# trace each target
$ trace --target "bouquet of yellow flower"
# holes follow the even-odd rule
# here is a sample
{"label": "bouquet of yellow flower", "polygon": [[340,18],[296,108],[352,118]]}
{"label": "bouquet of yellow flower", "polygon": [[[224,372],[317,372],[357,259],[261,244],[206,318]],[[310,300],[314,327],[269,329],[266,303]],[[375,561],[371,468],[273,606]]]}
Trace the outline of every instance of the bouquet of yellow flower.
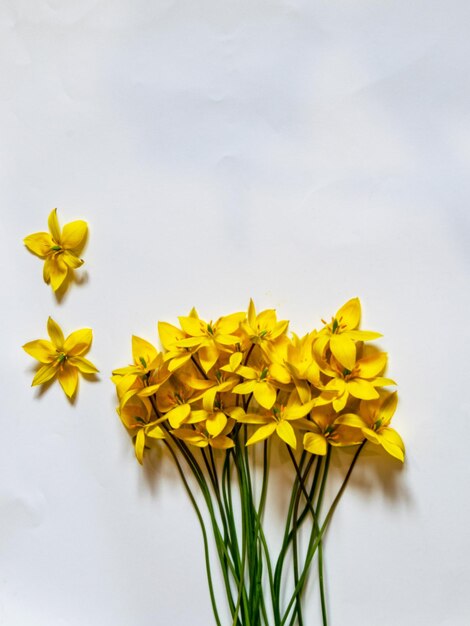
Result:
{"label": "bouquet of yellow flower", "polygon": [[[323,626],[328,623],[323,578],[323,537],[360,454],[367,442],[377,445],[402,462],[405,448],[399,434],[389,426],[397,404],[397,395],[384,389],[396,384],[384,375],[388,356],[368,343],[382,335],[359,329],[361,310],[358,298],[348,301],[323,327],[302,337],[288,333],[288,321],[278,321],[274,309],[257,313],[251,300],[247,312],[233,313],[210,323],[202,320],[194,309],[179,320],[179,327],[161,321],[158,326],[163,352],[140,337],[132,337],[133,364],[112,372],[119,402],[118,413],[133,441],[139,463],[154,445],[164,445],[174,461],[202,528],[209,591],[216,624],[222,626],[214,590],[207,526],[198,502],[205,502],[221,569],[232,626],[303,626],[302,596],[312,562],[317,555]],[[274,558],[268,546],[263,519],[267,495],[271,446],[284,445],[292,466],[292,485],[282,544]],[[333,448],[355,447],[355,452],[341,486],[326,513],[321,511]],[[299,549],[299,529],[308,534],[307,548]],[[253,446],[261,446],[262,464],[254,464]],[[291,558],[293,572],[286,576],[286,564]],[[194,494],[195,485],[200,491],[199,497]]]}

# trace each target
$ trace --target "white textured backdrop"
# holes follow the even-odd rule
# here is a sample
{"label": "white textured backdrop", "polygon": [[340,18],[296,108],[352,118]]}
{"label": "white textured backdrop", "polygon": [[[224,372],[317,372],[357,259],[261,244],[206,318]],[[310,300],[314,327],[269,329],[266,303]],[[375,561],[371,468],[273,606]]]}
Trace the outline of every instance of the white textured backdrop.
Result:
{"label": "white textured backdrop", "polygon": [[[129,361],[131,333],[155,340],[157,319],[171,321],[194,305],[208,318],[245,308],[251,295],[259,308],[274,307],[302,333],[354,295],[362,297],[365,327],[385,333],[380,345],[390,352],[390,374],[398,380],[401,402],[394,422],[406,441],[408,456],[403,470],[382,455],[362,461],[337,513],[325,546],[331,626],[416,626],[466,626],[470,619],[469,463],[466,442],[469,414],[470,140],[470,5],[466,0],[450,1],[172,0],[2,0],[0,10],[1,381],[0,492],[0,623],[6,626],[148,626],[212,624],[197,521],[173,472],[156,458],[141,470],[115,412],[110,370]],[[48,314],[68,331],[91,325],[95,338],[90,357],[101,368],[100,383],[82,383],[77,403],[71,407],[57,385],[40,397],[30,386],[32,360],[20,349],[24,342],[44,336]],[[48,212],[57,205],[62,222],[85,218],[91,226],[82,286],[74,286],[59,306],[42,280],[41,263],[21,246],[24,235],[45,229]],[[317,590],[312,579],[306,626],[318,623]]]}

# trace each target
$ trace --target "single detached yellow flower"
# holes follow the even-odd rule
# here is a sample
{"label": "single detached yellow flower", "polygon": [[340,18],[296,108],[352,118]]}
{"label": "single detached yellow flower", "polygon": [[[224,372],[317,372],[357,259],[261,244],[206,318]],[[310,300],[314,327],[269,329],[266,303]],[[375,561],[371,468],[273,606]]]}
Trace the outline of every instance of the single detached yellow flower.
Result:
{"label": "single detached yellow flower", "polygon": [[33,253],[44,260],[43,277],[45,282],[51,285],[53,290],[57,291],[64,282],[69,273],[81,266],[84,262],[79,255],[84,246],[88,231],[87,222],[80,220],[65,224],[62,230],[60,229],[57,214],[57,209],[53,209],[48,218],[49,233],[45,232],[39,232],[25,237],[24,242],[25,246]]}
{"label": "single detached yellow flower", "polygon": [[78,372],[85,374],[94,374],[98,372],[97,368],[83,356],[90,348],[92,340],[92,329],[81,329],[73,332],[65,339],[61,327],[49,316],[47,326],[50,341],[41,339],[28,342],[22,347],[26,352],[42,364],[32,382],[32,386],[41,385],[57,377],[62,388],[68,397],[72,398],[77,390],[78,382]]}

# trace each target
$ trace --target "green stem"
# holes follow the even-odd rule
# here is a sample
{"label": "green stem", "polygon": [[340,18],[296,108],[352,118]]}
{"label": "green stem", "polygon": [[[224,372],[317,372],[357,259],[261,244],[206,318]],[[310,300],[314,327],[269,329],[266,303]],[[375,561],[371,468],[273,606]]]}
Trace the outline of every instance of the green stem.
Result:
{"label": "green stem", "polygon": [[321,604],[322,616],[322,622],[323,626],[328,626],[327,613],[324,585],[323,560],[323,545],[320,541],[318,548],[318,565],[319,583]]}
{"label": "green stem", "polygon": [[[298,510],[301,491],[306,492],[304,482],[304,478],[302,475],[301,470],[289,445],[286,444],[290,458],[294,466],[299,483],[300,489],[298,490],[294,506],[293,515],[293,555],[294,577],[294,584],[297,585],[299,580],[298,542]],[[294,623],[296,614],[298,619],[298,626],[303,626],[303,619],[301,601],[301,596],[299,593],[296,598],[296,607],[292,618],[291,625]],[[304,450],[301,459],[301,465],[303,466],[306,454]]]}
{"label": "green stem", "polygon": [[280,626],[284,626],[296,597],[303,585],[307,576],[309,567],[315,553],[316,549],[321,541],[324,534],[329,524],[342,495],[343,494],[358,458],[366,442],[366,439],[358,448],[354,456],[350,466],[341,486],[327,514],[318,534],[307,555],[305,566],[301,576],[288,605],[280,624]]}
{"label": "green stem", "polygon": [[[316,507],[316,513],[314,510],[308,495],[303,484],[301,486],[309,509],[313,518],[313,525],[307,550],[307,555],[308,555],[317,536],[320,531],[318,521],[324,494],[328,474],[331,455],[331,446],[328,446],[323,471]],[[310,562],[307,567],[307,559],[304,565],[304,571],[308,573],[310,566]],[[304,585],[302,585],[296,597],[299,598],[302,594]],[[296,614],[294,614],[291,623],[292,625]],[[299,581],[295,580],[296,588]],[[323,543],[320,541],[318,545],[320,547]],[[295,458],[293,461],[295,467]],[[297,605],[297,598],[296,600],[296,607]],[[320,594],[322,592],[320,588]]]}
{"label": "green stem", "polygon": [[165,440],[163,441],[173,458],[176,464],[179,473],[191,502],[198,518],[203,536],[205,561],[206,565],[206,571],[212,608],[217,626],[221,626],[221,622],[218,614],[213,585],[210,564],[210,559],[207,535],[204,522],[199,508],[186,479],[180,463],[171,445]]}
{"label": "green stem", "polygon": [[[243,459],[243,455],[240,450],[240,444],[237,437],[234,455],[235,467],[236,466],[239,483],[241,511],[242,540],[246,541],[247,558],[250,560],[251,554],[251,539],[249,513],[250,507],[248,499],[248,491],[246,483],[246,477]],[[242,607],[244,619],[244,626],[251,626],[251,615],[249,598],[247,595],[245,587],[243,587]],[[244,581],[244,579],[241,575],[239,580]]]}
{"label": "green stem", "polygon": [[[296,474],[289,505],[283,541],[276,565],[275,571],[274,582],[276,604],[275,611],[276,626],[280,623],[281,619],[280,610],[280,593],[283,565],[290,543],[293,541],[294,531],[290,530],[295,503],[300,496],[299,485],[306,480],[314,462],[317,458],[317,464],[312,486],[310,492],[310,500],[312,499],[317,482],[322,461],[322,457],[317,457],[312,455],[304,472],[302,479]],[[297,525],[299,528],[307,513],[308,507],[306,505],[301,515],[298,519]]]}

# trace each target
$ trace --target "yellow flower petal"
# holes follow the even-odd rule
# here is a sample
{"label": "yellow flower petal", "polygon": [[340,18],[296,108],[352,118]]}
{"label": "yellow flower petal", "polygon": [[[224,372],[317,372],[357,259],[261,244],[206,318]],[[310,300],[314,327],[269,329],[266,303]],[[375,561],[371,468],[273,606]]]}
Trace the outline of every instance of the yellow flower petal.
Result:
{"label": "yellow flower petal", "polygon": [[320,334],[315,340],[313,344],[313,351],[315,355],[316,355],[318,359],[323,360],[325,350],[328,344],[330,339],[330,335],[326,334]]}
{"label": "yellow flower petal", "polygon": [[165,439],[165,433],[162,428],[158,425],[154,425],[154,426],[149,425],[146,429],[145,432],[146,436],[155,439],[162,440],[160,439]]}
{"label": "yellow flower petal", "polygon": [[196,347],[206,343],[206,337],[204,336],[197,336],[195,337],[189,337],[182,339],[177,342],[177,347],[180,348],[187,348]]}
{"label": "yellow flower petal", "polygon": [[228,437],[224,435],[220,435],[217,437],[209,440],[210,446],[217,449],[229,449],[234,447],[235,445],[234,441]]}
{"label": "yellow flower petal", "polygon": [[203,394],[203,409],[209,412],[212,412],[214,405],[215,399],[218,391],[217,387],[214,387]]}
{"label": "yellow flower petal", "polygon": [[246,444],[248,446],[263,440],[269,437],[275,432],[277,423],[273,421],[273,422],[260,427],[256,431],[249,439]]}
{"label": "yellow flower petal", "polygon": [[256,323],[256,312],[254,303],[252,299],[250,298],[247,317],[249,325],[250,325],[253,329]]}
{"label": "yellow flower petal", "polygon": [[99,370],[88,360],[80,356],[72,356],[68,358],[68,363],[73,366],[78,368],[80,372],[87,374],[93,374],[98,373]]}
{"label": "yellow flower petal", "polygon": [[51,263],[53,259],[52,257],[47,257],[44,262],[43,271],[43,279],[46,284],[50,284],[50,269]]}
{"label": "yellow flower petal", "polygon": [[235,335],[224,334],[220,334],[218,333],[215,338],[217,342],[217,343],[228,346],[233,346],[240,342],[240,337],[239,337]]}
{"label": "yellow flower petal", "polygon": [[64,352],[70,356],[81,356],[89,350],[92,340],[92,329],[86,328],[72,332],[66,339],[64,343]]}
{"label": "yellow flower petal", "polygon": [[200,410],[191,410],[190,416],[186,419],[185,423],[188,424],[196,424],[206,420],[208,416],[208,412],[206,410],[202,409]]}
{"label": "yellow flower petal", "polygon": [[26,247],[33,253],[42,258],[46,257],[51,251],[51,249],[54,244],[50,234],[45,232],[40,232],[28,236],[23,240]]}
{"label": "yellow flower petal", "polygon": [[370,380],[371,384],[375,387],[392,386],[396,386],[397,384],[394,380],[389,378],[383,377],[377,377]]}
{"label": "yellow flower petal", "polygon": [[283,420],[277,424],[276,431],[277,435],[286,443],[292,448],[296,449],[297,442],[295,432],[293,428],[289,422]]}
{"label": "yellow flower petal", "polygon": [[270,336],[271,340],[277,339],[279,337],[286,332],[289,324],[289,321],[285,320],[283,321],[277,322],[272,330],[271,329]]}
{"label": "yellow flower petal", "polygon": [[272,422],[272,418],[268,416],[263,415],[256,413],[245,413],[244,412],[236,414],[236,418],[240,423],[251,424],[266,424]]}
{"label": "yellow flower petal", "polygon": [[263,311],[258,315],[256,320],[257,324],[260,329],[270,329],[274,327],[277,322],[276,310],[272,309],[268,309]]}
{"label": "yellow flower petal", "polygon": [[179,428],[181,429],[172,430],[171,433],[178,438],[183,440],[197,447],[206,447],[208,444],[206,437],[197,431],[192,430],[185,428]]}
{"label": "yellow flower petal", "polygon": [[283,366],[277,363],[271,363],[269,367],[269,372],[270,376],[280,383],[289,384],[291,381],[291,376],[288,370]]}
{"label": "yellow flower petal", "polygon": [[[337,413],[343,410],[346,405],[347,401],[348,401],[349,395],[348,391],[345,391],[343,394],[336,398],[332,401],[332,405],[334,409]],[[320,402],[317,403],[320,404]]]}
{"label": "yellow flower petal", "polygon": [[166,417],[173,429],[178,429],[181,425],[189,416],[191,412],[191,408],[189,404],[182,404],[184,405],[179,405],[170,410],[166,415]]}
{"label": "yellow flower petal", "polygon": [[40,367],[32,381],[32,386],[40,385],[45,383],[50,380],[55,376],[57,372],[57,368],[56,364],[48,364]]}
{"label": "yellow flower petal", "polygon": [[361,359],[357,362],[355,371],[357,376],[361,378],[371,379],[377,376],[385,367],[387,363],[387,353],[379,353]]}
{"label": "yellow flower petal", "polygon": [[191,353],[185,353],[180,356],[174,357],[169,361],[168,366],[169,371],[172,372],[176,371],[177,369],[181,367],[187,362],[191,359]]}
{"label": "yellow flower petal", "polygon": [[50,363],[57,357],[56,349],[54,347],[49,341],[45,340],[36,340],[27,343],[23,345],[23,349],[31,356],[36,359],[40,362],[45,364]]}
{"label": "yellow flower petal", "polygon": [[404,461],[405,449],[404,444],[399,434],[394,429],[390,428],[385,428],[378,433],[380,438],[380,443],[385,450],[391,455],[398,459],[402,462]]}
{"label": "yellow flower petal", "polygon": [[309,432],[304,435],[303,443],[304,449],[313,454],[324,456],[327,451],[327,440],[323,435]]}
{"label": "yellow flower petal", "polygon": [[210,344],[201,348],[198,353],[201,365],[207,374],[216,362],[218,358],[219,354],[218,350],[214,343],[211,342]]}
{"label": "yellow flower petal", "polygon": [[345,334],[352,339],[356,341],[368,341],[376,339],[382,337],[381,333],[371,331],[355,330],[345,331]]}
{"label": "yellow flower petal", "polygon": [[145,433],[143,429],[139,429],[136,436],[135,445],[135,454],[138,461],[142,466],[145,446]]}
{"label": "yellow flower petal", "polygon": [[68,268],[64,260],[61,255],[55,255],[50,258],[49,265],[48,269],[49,269],[50,282],[52,287],[55,292],[60,288],[64,281],[66,277],[68,272]]}
{"label": "yellow flower petal", "polygon": [[65,362],[62,366],[58,368],[58,373],[57,375],[62,388],[66,395],[70,398],[74,395],[77,389],[78,381],[78,370],[74,367]]}
{"label": "yellow flower petal", "polygon": [[148,397],[153,395],[160,389],[161,385],[162,384],[154,384],[144,388],[138,392],[139,397]]}
{"label": "yellow flower petal", "polygon": [[64,225],[61,237],[61,244],[64,249],[69,250],[77,249],[78,250],[82,248],[86,240],[88,230],[87,223],[81,220],[78,220]]}
{"label": "yellow flower petal", "polygon": [[302,405],[300,404],[293,404],[287,406],[284,412],[286,419],[291,420],[295,420],[303,417],[307,415],[312,409],[316,403],[316,399],[314,399]]}
{"label": "yellow flower petal", "polygon": [[371,400],[379,397],[379,394],[370,382],[358,378],[346,382],[348,392],[356,398],[367,400]]}
{"label": "yellow flower petal", "polygon": [[202,321],[197,318],[191,317],[186,317],[182,316],[178,318],[180,323],[181,327],[186,334],[193,337],[200,337],[205,335],[204,324]]}
{"label": "yellow flower petal", "polygon": [[268,383],[264,382],[255,382],[253,393],[256,400],[263,408],[270,409],[274,404],[277,396],[275,388]]}
{"label": "yellow flower petal", "polygon": [[158,331],[161,343],[166,351],[172,349],[177,341],[183,339],[185,336],[184,332],[178,328],[168,323],[164,322],[158,322]]}
{"label": "yellow flower petal", "polygon": [[64,251],[61,255],[66,265],[71,269],[76,269],[83,265],[84,261],[71,252],[67,250],[64,250]]}
{"label": "yellow flower petal", "polygon": [[237,374],[241,375],[244,378],[248,380],[257,380],[259,375],[259,373],[254,369],[253,368],[241,365],[237,370]]}
{"label": "yellow flower petal", "polygon": [[151,344],[147,341],[137,336],[133,335],[132,338],[132,353],[134,361],[137,365],[142,365],[145,369],[156,358],[158,353],[156,348]]}
{"label": "yellow flower petal", "polygon": [[338,417],[334,422],[338,424],[350,426],[350,427],[363,429],[368,427],[368,424],[359,416],[355,414],[350,413],[344,414]]}
{"label": "yellow flower petal", "polygon": [[362,432],[367,439],[371,442],[376,445],[381,445],[381,440],[380,435],[373,430],[369,428],[364,428],[363,427]]}
{"label": "yellow flower petal", "polygon": [[64,345],[64,336],[62,331],[59,325],[49,316],[47,324],[47,329],[52,343],[55,348],[61,351]]}
{"label": "yellow flower petal", "polygon": [[243,312],[238,312],[222,317],[217,321],[215,326],[217,334],[226,335],[231,335],[238,329],[241,322],[243,320],[246,318],[246,314]]}
{"label": "yellow flower petal", "polygon": [[207,431],[211,436],[215,437],[222,433],[227,423],[227,418],[223,412],[217,411],[208,418],[206,422],[206,427]]}
{"label": "yellow flower petal", "polygon": [[382,421],[382,426],[387,426],[390,422],[395,412],[397,405],[398,401],[398,397],[396,392],[386,397],[381,406],[379,412],[380,417]]}
{"label": "yellow flower petal", "polygon": [[361,306],[358,297],[351,299],[342,306],[337,312],[335,317],[341,325],[345,325],[347,330],[352,330],[356,329],[359,324],[361,315]]}
{"label": "yellow flower petal", "polygon": [[341,334],[336,335],[332,335],[330,341],[330,348],[332,353],[339,363],[349,370],[353,371],[356,361],[356,346],[353,340],[350,339]]}
{"label": "yellow flower petal", "polygon": [[57,216],[57,210],[55,207],[51,212],[48,218],[48,226],[53,239],[54,239],[55,243],[60,245],[61,241],[61,237],[60,228]]}
{"label": "yellow flower petal", "polygon": [[229,361],[230,367],[231,372],[235,372],[241,364],[243,359],[243,353],[241,352],[234,352],[230,357]]}

